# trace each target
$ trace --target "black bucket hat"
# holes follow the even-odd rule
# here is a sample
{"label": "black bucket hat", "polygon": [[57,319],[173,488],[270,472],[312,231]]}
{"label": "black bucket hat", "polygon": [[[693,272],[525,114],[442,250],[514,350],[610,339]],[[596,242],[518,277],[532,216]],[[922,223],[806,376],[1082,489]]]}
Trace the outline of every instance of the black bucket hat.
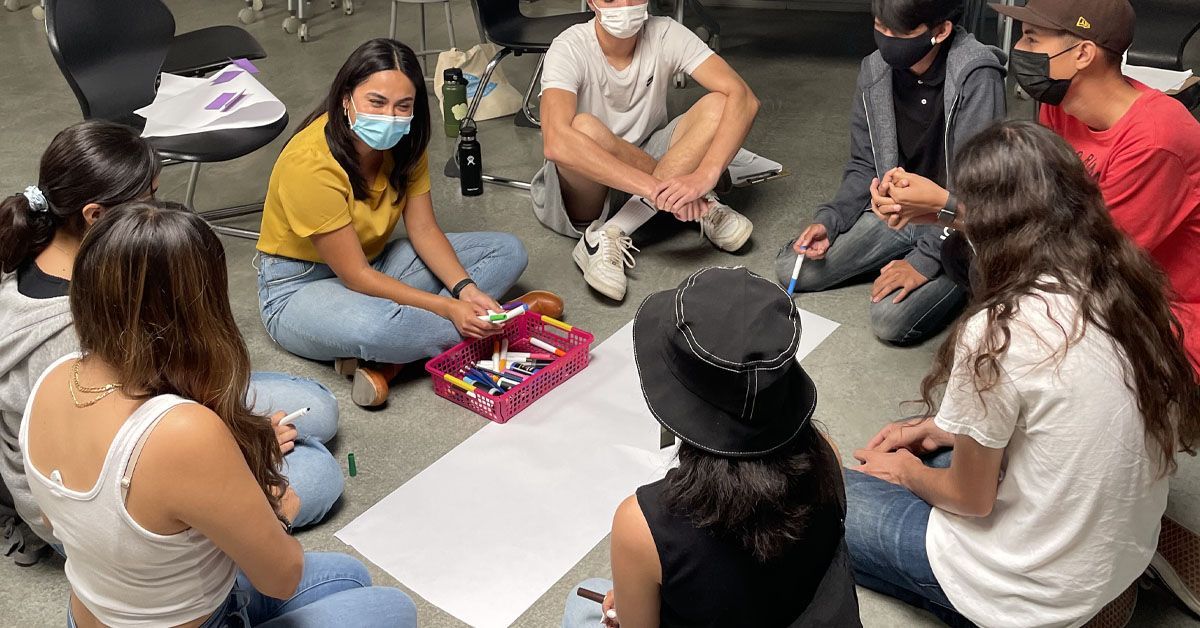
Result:
{"label": "black bucket hat", "polygon": [[775,282],[740,268],[705,268],[688,277],[678,288],[653,294],[643,302],[635,317],[633,331],[634,353],[644,396],[651,411],[662,426],[690,445],[710,453],[728,457],[761,457],[787,444],[797,436],[816,409],[816,387],[795,359],[801,332],[799,312],[789,295]]}

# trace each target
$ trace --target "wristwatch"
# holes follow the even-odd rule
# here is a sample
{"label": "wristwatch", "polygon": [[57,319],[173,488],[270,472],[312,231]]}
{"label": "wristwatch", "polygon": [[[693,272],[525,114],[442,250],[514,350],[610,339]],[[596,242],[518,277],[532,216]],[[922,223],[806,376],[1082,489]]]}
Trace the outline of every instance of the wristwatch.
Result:
{"label": "wristwatch", "polygon": [[942,225],[948,227],[952,226],[957,217],[958,205],[958,201],[953,193],[949,193],[947,203],[937,214],[937,222]]}

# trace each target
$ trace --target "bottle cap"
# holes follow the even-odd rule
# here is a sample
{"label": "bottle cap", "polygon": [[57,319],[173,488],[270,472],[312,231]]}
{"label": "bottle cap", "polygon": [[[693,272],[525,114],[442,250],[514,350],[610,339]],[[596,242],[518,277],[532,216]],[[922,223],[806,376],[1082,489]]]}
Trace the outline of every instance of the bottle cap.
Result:
{"label": "bottle cap", "polygon": [[474,138],[478,132],[474,121],[470,119],[466,119],[461,122],[460,130],[459,132],[461,137],[468,138]]}
{"label": "bottle cap", "polygon": [[463,82],[463,76],[461,68],[448,68],[443,71],[443,80],[448,83],[455,82]]}

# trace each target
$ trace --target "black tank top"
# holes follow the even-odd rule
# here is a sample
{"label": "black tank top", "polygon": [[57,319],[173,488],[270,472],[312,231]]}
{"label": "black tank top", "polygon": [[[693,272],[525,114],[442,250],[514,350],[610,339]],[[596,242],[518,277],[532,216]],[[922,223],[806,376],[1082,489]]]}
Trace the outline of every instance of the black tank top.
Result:
{"label": "black tank top", "polygon": [[639,488],[636,495],[658,550],[662,574],[660,624],[663,628],[692,627],[749,627],[760,628],[861,626],[851,568],[844,546],[844,490],[840,473],[826,480],[836,484],[840,503],[814,511],[805,540],[771,561],[760,563],[736,541],[719,538],[712,531],[695,527],[687,516],[668,511],[662,494],[673,471],[665,479]]}

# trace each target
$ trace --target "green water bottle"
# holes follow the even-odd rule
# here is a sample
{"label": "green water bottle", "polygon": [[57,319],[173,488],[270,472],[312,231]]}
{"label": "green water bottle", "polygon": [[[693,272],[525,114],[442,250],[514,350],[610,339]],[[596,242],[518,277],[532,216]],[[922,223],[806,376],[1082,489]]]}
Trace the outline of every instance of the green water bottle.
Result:
{"label": "green water bottle", "polygon": [[456,138],[459,134],[461,120],[466,117],[468,108],[467,101],[467,83],[460,68],[446,68],[443,74],[442,98],[444,119],[444,132],[447,137]]}

